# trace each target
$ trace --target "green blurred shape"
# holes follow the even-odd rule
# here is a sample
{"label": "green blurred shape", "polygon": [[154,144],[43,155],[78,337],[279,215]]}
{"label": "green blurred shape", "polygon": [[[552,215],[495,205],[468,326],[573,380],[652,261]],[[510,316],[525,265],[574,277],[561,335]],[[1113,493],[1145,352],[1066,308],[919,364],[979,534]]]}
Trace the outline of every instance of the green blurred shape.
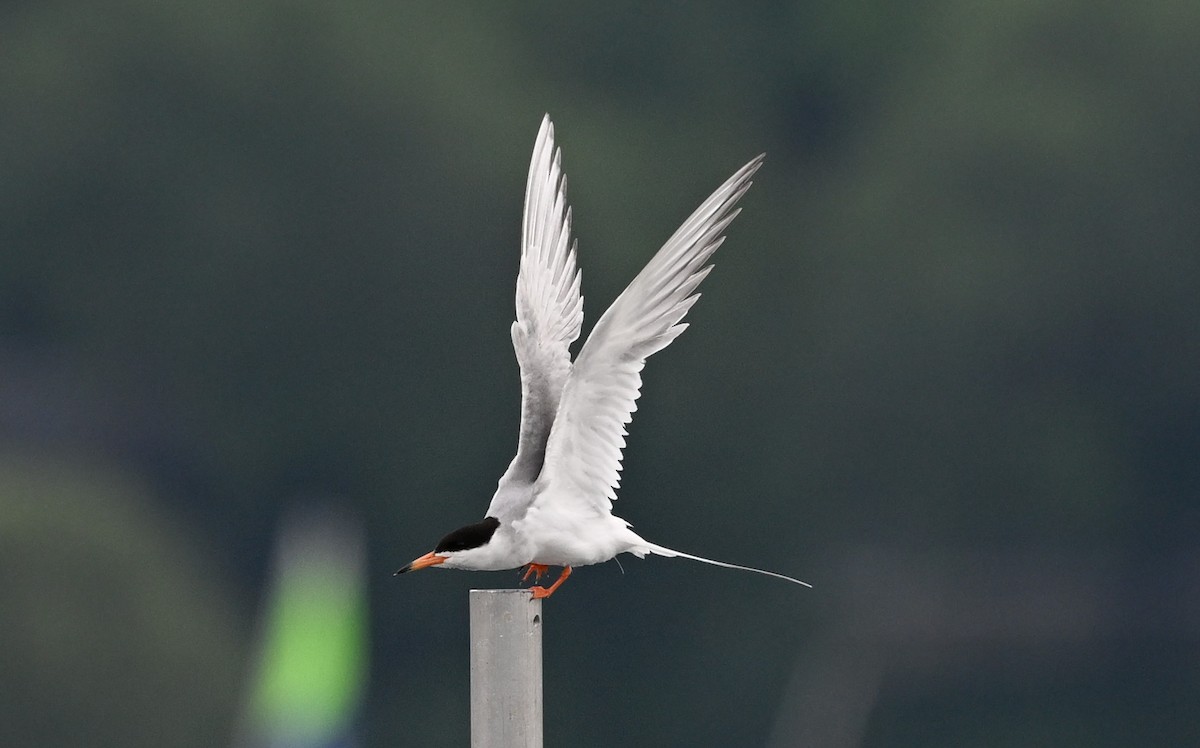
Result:
{"label": "green blurred shape", "polygon": [[251,745],[320,746],[346,743],[353,725],[367,672],[367,605],[363,572],[361,531],[356,523],[326,509],[305,508],[292,512],[283,522],[261,632],[259,660],[249,711]]}

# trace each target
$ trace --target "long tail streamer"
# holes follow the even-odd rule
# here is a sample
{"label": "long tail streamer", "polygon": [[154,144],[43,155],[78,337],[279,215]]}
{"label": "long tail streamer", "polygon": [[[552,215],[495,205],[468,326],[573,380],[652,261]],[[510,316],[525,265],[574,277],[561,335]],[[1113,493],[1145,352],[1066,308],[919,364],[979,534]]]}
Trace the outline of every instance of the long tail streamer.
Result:
{"label": "long tail streamer", "polygon": [[786,575],[766,570],[704,558],[654,544],[647,544],[648,550],[654,554],[666,557],[678,557],[726,568],[757,573],[780,579],[811,588],[811,584]]}

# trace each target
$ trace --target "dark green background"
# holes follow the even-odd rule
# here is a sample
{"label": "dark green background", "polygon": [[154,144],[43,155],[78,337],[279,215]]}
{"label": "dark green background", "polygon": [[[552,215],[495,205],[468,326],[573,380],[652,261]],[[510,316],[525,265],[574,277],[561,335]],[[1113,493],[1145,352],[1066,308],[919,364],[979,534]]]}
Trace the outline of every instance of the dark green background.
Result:
{"label": "dark green background", "polygon": [[320,495],[361,514],[369,533],[372,674],[360,721],[363,746],[467,744],[466,589],[514,583],[511,573],[389,575],[453,528],[479,519],[515,445],[520,390],[509,340],[524,176],[540,116],[554,116],[571,186],[589,324],[693,207],[737,167],[762,150],[769,155],[690,318],[692,329],[648,366],[617,510],[650,539],[698,554],[780,570],[815,583],[815,590],[663,558],[581,569],[545,609],[548,745],[875,746],[1185,745],[1200,740],[1200,459],[1200,5],[1193,0],[992,2],[434,3],[209,0],[201,3],[44,1],[0,5],[0,744],[17,746],[210,746],[228,743],[246,687],[250,649],[276,521],[287,506]]}

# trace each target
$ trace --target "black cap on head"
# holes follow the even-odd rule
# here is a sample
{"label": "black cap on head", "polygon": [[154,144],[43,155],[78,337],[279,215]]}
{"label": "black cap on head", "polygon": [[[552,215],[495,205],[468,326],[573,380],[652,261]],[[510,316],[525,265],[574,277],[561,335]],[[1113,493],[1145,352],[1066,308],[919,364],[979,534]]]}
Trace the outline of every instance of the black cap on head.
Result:
{"label": "black cap on head", "polygon": [[476,548],[486,544],[491,538],[500,524],[498,518],[488,517],[481,522],[460,528],[450,533],[439,541],[434,551],[436,553],[460,551]]}

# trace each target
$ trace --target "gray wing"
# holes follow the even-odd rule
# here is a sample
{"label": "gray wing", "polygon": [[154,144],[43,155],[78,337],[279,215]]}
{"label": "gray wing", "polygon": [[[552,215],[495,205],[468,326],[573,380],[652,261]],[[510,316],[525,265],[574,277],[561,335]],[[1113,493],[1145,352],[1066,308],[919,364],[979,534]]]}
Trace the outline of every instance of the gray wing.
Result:
{"label": "gray wing", "polygon": [[565,387],[536,488],[536,505],[546,504],[545,509],[578,517],[610,512],[619,481],[627,425],[632,417],[641,386],[640,372],[649,356],[667,346],[688,326],[680,321],[700,296],[694,291],[712,268],[705,264],[723,241],[723,232],[740,211],[733,206],[747,192],[764,156],[759,156],[737,171],[690,216],[600,318],[577,357]]}
{"label": "gray wing", "polygon": [[[555,148],[553,125],[547,115],[543,120],[535,144],[528,177],[523,222],[520,265],[516,288],[516,319],[510,330],[521,373],[522,411],[517,453],[501,481],[501,485],[533,484],[542,468],[548,438],[571,365],[569,347],[579,336],[583,317],[583,302],[580,292],[580,275],[576,263],[576,245],[570,239],[571,212],[566,203],[566,177],[562,174],[560,151]],[[520,495],[527,497],[529,493],[500,491],[493,500],[487,515],[501,518],[525,507],[508,506]]]}

